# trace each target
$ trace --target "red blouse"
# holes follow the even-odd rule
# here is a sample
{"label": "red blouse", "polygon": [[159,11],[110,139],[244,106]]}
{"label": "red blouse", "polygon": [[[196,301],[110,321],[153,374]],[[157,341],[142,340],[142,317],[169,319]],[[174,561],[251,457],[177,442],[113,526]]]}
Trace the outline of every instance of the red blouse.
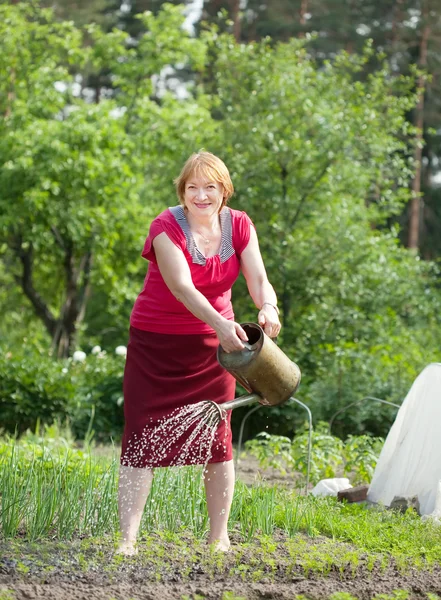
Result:
{"label": "red blouse", "polygon": [[246,213],[225,207],[220,214],[222,237],[218,254],[206,258],[197,247],[193,237],[182,206],[176,206],[166,210],[153,220],[141,255],[150,262],[142,291],[135,302],[131,316],[130,323],[133,327],[150,332],[181,334],[200,334],[215,333],[211,327],[193,315],[170,291],[163,279],[156,261],[155,253],[152,243],[155,237],[164,231],[175,245],[183,251],[190,268],[192,280],[195,286],[218,312],[227,319],[235,320],[231,300],[231,289],[240,272],[240,255],[249,243],[251,221]]}

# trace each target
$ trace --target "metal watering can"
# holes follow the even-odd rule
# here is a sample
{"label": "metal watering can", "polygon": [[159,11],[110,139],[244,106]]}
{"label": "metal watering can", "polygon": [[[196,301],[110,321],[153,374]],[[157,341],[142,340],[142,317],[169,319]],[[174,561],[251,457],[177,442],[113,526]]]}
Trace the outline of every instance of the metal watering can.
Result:
{"label": "metal watering can", "polygon": [[301,373],[297,364],[291,361],[275,343],[267,336],[259,325],[254,323],[244,323],[240,326],[245,330],[249,341],[244,343],[245,348],[241,351],[226,353],[220,345],[217,351],[217,360],[250,394],[242,396],[233,400],[218,405],[220,410],[225,411],[257,402],[263,405],[276,406],[284,403],[295,393],[299,386],[301,378]]}
{"label": "metal watering can", "polygon": [[[226,411],[239,407],[255,403],[270,406],[278,406],[290,400],[296,403],[305,409],[308,415],[309,426],[307,456],[307,470],[305,488],[305,494],[308,493],[310,471],[312,440],[312,416],[309,407],[293,396],[300,385],[301,372],[297,364],[289,359],[277,345],[267,336],[259,325],[254,323],[242,323],[241,326],[245,331],[248,337],[248,343],[244,343],[245,348],[239,352],[226,353],[220,345],[217,351],[218,362],[250,393],[227,402],[219,404],[209,401],[218,411],[220,419],[224,417]],[[244,418],[241,425],[238,445],[240,449],[244,422],[248,415],[259,407],[255,406]],[[241,453],[239,449],[237,456]]]}

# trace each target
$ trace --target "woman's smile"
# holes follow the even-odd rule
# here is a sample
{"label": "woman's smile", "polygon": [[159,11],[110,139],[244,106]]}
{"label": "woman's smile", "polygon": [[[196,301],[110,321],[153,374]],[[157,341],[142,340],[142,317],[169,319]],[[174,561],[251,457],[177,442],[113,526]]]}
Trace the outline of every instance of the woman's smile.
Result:
{"label": "woman's smile", "polygon": [[214,181],[207,180],[202,177],[197,177],[193,176],[186,184],[184,193],[185,207],[196,219],[201,218],[213,218],[217,216],[222,206],[224,190],[222,184]]}

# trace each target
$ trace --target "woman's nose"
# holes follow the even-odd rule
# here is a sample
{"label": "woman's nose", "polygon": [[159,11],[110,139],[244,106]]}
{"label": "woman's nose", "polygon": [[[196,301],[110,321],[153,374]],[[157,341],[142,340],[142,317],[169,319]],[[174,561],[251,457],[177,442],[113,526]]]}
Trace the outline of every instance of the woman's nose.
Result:
{"label": "woman's nose", "polygon": [[200,189],[199,191],[198,189],[198,194],[196,195],[199,197],[197,198],[202,200],[207,198],[207,195],[205,190],[204,189]]}

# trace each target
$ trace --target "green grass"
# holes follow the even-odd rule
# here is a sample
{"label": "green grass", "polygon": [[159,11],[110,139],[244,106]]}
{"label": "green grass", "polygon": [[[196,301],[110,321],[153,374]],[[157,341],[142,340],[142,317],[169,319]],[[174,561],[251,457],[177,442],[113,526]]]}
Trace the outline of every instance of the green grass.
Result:
{"label": "green grass", "polygon": [[[389,511],[367,509],[362,506],[340,504],[333,498],[322,499],[300,496],[294,491],[261,484],[249,487],[238,481],[236,487],[229,526],[238,541],[245,545],[262,539],[269,548],[278,535],[296,540],[299,532],[313,538],[326,537],[316,554],[308,549],[299,559],[305,571],[326,572],[330,565],[349,565],[354,569],[362,557],[371,567],[393,558],[400,569],[406,570],[410,567],[426,568],[441,561],[441,531],[438,525],[422,521],[412,510],[403,515]],[[0,444],[0,537],[4,539],[18,538],[29,541],[49,539],[68,540],[106,536],[116,537],[118,526],[116,497],[118,466],[116,458],[97,458],[90,452],[75,449],[65,444],[48,448],[45,443],[20,443],[13,440],[6,440]],[[149,498],[141,526],[141,536],[147,539],[153,533],[172,536],[185,530],[201,541],[207,533],[208,520],[200,468],[159,469],[155,475],[152,493]],[[335,542],[345,542],[351,545],[339,550]],[[296,541],[296,551],[301,553]]]}

